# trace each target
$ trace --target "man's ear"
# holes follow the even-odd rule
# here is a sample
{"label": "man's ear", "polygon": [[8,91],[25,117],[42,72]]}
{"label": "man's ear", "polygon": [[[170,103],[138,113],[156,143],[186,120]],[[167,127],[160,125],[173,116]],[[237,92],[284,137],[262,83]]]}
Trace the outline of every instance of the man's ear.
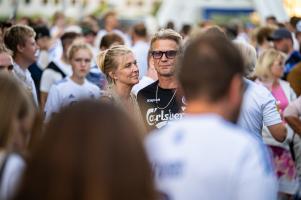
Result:
{"label": "man's ear", "polygon": [[19,52],[23,52],[24,50],[24,45],[18,44],[17,47],[17,51]]}

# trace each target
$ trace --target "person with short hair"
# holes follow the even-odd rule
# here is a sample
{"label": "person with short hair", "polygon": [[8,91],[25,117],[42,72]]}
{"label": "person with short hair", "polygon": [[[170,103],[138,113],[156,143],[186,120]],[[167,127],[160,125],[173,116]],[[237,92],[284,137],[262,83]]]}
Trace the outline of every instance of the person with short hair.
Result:
{"label": "person with short hair", "polygon": [[90,68],[90,64],[93,57],[92,51],[88,45],[84,43],[73,43],[70,47],[67,53],[68,62],[72,65],[72,75],[61,80],[55,83],[51,88],[46,102],[45,109],[45,117],[46,123],[50,118],[54,113],[60,112],[59,111],[62,107],[67,106],[83,99],[96,99],[100,97],[100,92],[99,88],[85,79],[85,78],[88,73]]}
{"label": "person with short hair", "polygon": [[157,72],[158,80],[139,91],[137,95],[137,99],[141,110],[143,119],[146,125],[148,130],[151,130],[163,127],[170,121],[182,118],[182,112],[184,109],[185,99],[180,92],[175,74],[176,66],[176,59],[181,55],[182,49],[182,36],[173,30],[169,29],[160,29],[152,38],[150,44],[150,53],[152,57],[151,61]]}
{"label": "person with short hair", "polygon": [[276,101],[270,91],[260,84],[254,83],[253,81],[246,79],[253,76],[254,70],[257,60],[257,56],[255,48],[249,44],[237,41],[233,43],[235,44],[242,56],[244,63],[244,78],[245,88],[243,100],[240,117],[239,116],[238,124],[242,127],[253,133],[261,139],[262,139],[262,129],[263,125],[266,126],[275,140],[282,142],[285,140],[287,131],[285,127],[282,122],[281,117],[276,105]]}
{"label": "person with short hair", "polygon": [[238,118],[244,90],[243,74],[244,70],[244,64],[239,52],[229,40],[224,37],[205,35],[189,41],[180,60],[177,70],[177,76],[187,102],[184,117],[177,121],[171,122],[162,129],[156,130],[146,138],[146,147],[149,158],[154,168],[154,174],[157,187],[163,198],[177,200],[187,199],[192,200],[206,199],[215,200],[276,200],[277,192],[277,186],[275,177],[265,145],[252,134],[242,129],[234,124]]}
{"label": "person with short hair", "polygon": [[16,77],[22,84],[25,88],[31,95],[37,107],[38,107],[38,101],[36,89],[34,82],[28,69],[29,66],[36,61],[37,57],[37,53],[39,48],[35,40],[35,34],[34,30],[30,27],[25,25],[14,25],[8,29],[5,33],[4,38],[4,42],[7,48],[8,48],[13,52],[14,66],[14,73]]}

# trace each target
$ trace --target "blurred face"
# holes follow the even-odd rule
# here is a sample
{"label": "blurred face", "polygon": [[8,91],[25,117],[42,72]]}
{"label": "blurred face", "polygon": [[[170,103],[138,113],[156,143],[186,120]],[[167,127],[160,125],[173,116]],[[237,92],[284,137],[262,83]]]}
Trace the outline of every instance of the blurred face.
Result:
{"label": "blurred face", "polygon": [[282,59],[281,58],[277,58],[274,62],[271,67],[271,71],[272,75],[276,78],[281,78],[283,75],[284,67],[284,63]]}
{"label": "blurred face", "polygon": [[167,76],[165,77],[173,76],[175,72],[176,54],[177,56],[178,47],[177,43],[175,41],[167,39],[163,39],[165,40],[158,40],[154,42],[152,48],[152,52],[153,64],[158,74],[158,76]]}
{"label": "blurred face", "polygon": [[70,60],[70,63],[72,67],[73,73],[77,78],[83,79],[88,74],[90,67],[92,57],[89,50],[85,49],[79,49],[79,50],[75,52],[73,56]]}
{"label": "blurred face", "polygon": [[274,46],[276,49],[277,50],[281,51],[287,54],[289,53],[290,49],[290,43],[291,43],[290,39],[280,39],[282,40],[278,40],[274,41]]}
{"label": "blurred face", "polygon": [[45,36],[46,37],[42,37],[36,40],[37,44],[41,50],[48,50],[48,45],[50,38]]}
{"label": "blurred face", "polygon": [[11,56],[7,53],[0,53],[0,72],[7,72],[11,73],[13,69],[13,61]]}
{"label": "blurred face", "polygon": [[24,45],[20,46],[20,52],[21,52],[23,57],[30,63],[34,63],[35,62],[37,58],[38,46],[34,38],[35,37],[28,37],[25,42]]}
{"label": "blurred face", "polygon": [[124,84],[132,87],[133,86],[139,82],[139,72],[136,59],[132,53],[129,53],[119,58],[119,65],[113,76],[114,79],[116,84]]}

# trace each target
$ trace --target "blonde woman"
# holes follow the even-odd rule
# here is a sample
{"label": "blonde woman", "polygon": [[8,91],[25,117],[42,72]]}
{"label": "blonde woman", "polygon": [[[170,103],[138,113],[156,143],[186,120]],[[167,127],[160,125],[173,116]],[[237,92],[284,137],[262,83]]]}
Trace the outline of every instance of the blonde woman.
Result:
{"label": "blonde woman", "polygon": [[133,86],[139,82],[139,72],[136,60],[133,53],[130,49],[123,45],[116,45],[100,53],[100,54],[97,60],[97,64],[101,70],[106,76],[108,83],[106,91],[106,96],[110,98],[115,103],[127,111],[133,117],[137,120],[142,123],[141,113],[135,96],[131,91]]}
{"label": "blonde woman", "polygon": [[[261,54],[258,60],[257,64],[255,68],[255,75],[257,78],[257,82],[263,85],[270,90],[272,94],[276,99],[278,108],[282,118],[283,119],[282,113],[287,106],[292,100],[296,99],[296,95],[290,86],[288,82],[281,80],[284,72],[284,65],[285,55],[279,51],[272,49],[268,49]],[[263,128],[263,136],[264,140],[269,147],[272,153],[276,172],[279,182],[279,191],[281,196],[289,197],[293,195],[297,192],[298,185],[296,167],[289,148],[288,141],[293,134],[292,130],[287,126],[287,134],[289,138],[282,143],[277,142],[271,135],[266,127]],[[282,123],[285,123],[284,119]]]}
{"label": "blonde woman", "polygon": [[54,84],[51,88],[45,105],[46,121],[48,121],[52,114],[59,112],[62,106],[67,106],[80,100],[90,98],[95,99],[100,97],[100,91],[98,87],[86,80],[85,78],[89,71],[92,58],[93,55],[89,45],[82,43],[74,43],[69,47],[68,52],[68,60],[72,67],[73,72],[71,76],[64,79]]}

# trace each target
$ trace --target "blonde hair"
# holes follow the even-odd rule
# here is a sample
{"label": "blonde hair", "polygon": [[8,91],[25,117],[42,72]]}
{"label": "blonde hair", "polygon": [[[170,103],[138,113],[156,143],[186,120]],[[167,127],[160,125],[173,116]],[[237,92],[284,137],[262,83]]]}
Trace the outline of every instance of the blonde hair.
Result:
{"label": "blonde hair", "polygon": [[93,55],[90,45],[87,44],[82,42],[75,42],[68,48],[67,53],[67,57],[69,61],[73,58],[75,53],[80,50],[82,49],[87,50],[88,50],[91,57],[92,59]]}
{"label": "blonde hair", "polygon": [[17,46],[20,45],[24,45],[28,37],[35,37],[36,34],[34,30],[30,27],[26,25],[15,25],[11,27],[5,32],[4,38],[4,42],[7,48],[8,48],[15,53],[17,52]]}
{"label": "blonde hair", "polygon": [[111,72],[115,71],[118,67],[120,65],[119,60],[120,57],[128,54],[133,52],[129,49],[129,48],[124,45],[116,45],[100,53],[97,58],[97,64],[100,69],[106,76],[108,83],[111,84],[115,82],[109,74]]}
{"label": "blonde hair", "polygon": [[276,59],[279,58],[284,61],[286,57],[284,53],[281,52],[274,49],[269,49],[265,51],[259,56],[255,69],[255,76],[256,76],[263,81],[267,81],[273,79],[273,76],[271,72],[271,68]]}
{"label": "blonde hair", "polygon": [[32,107],[32,103],[30,98],[24,89],[18,83],[13,77],[3,73],[0,73],[0,113],[1,117],[0,124],[0,148],[5,148],[11,141],[13,133],[12,126],[13,128],[13,122],[14,118],[19,120],[27,116],[30,111]]}

